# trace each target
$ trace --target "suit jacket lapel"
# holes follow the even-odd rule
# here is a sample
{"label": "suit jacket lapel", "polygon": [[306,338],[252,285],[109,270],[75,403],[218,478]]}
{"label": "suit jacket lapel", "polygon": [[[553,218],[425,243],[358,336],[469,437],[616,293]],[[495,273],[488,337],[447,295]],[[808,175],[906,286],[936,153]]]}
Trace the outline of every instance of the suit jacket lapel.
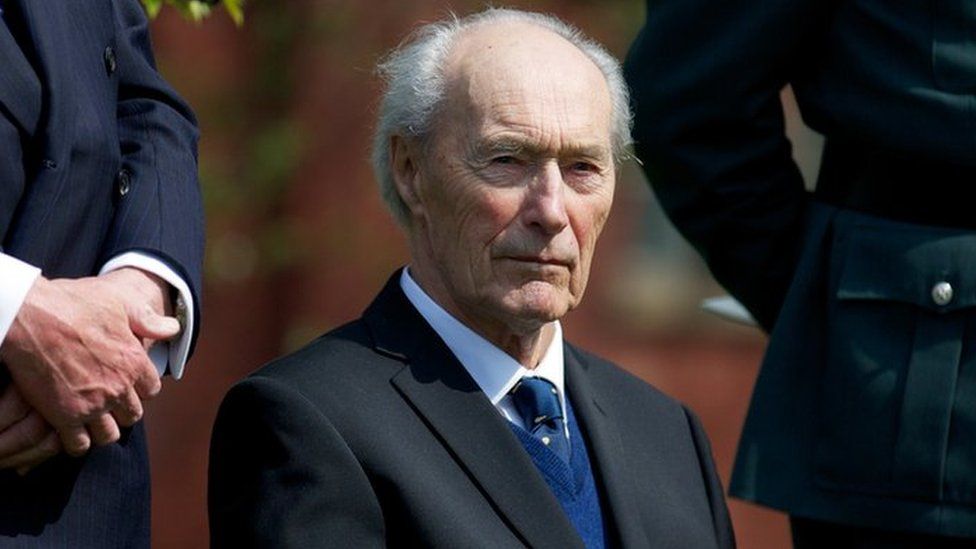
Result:
{"label": "suit jacket lapel", "polygon": [[399,288],[399,271],[389,281],[383,291],[366,312],[364,318],[371,329],[378,351],[405,360],[406,366],[391,380],[403,396],[426,421],[434,432],[518,536],[530,547],[582,548],[581,540],[556,499],[521,445],[504,420],[463,367],[407,299]]}
{"label": "suit jacket lapel", "polygon": [[[24,45],[25,51],[19,45],[5,22],[0,21],[0,81],[0,102],[12,116],[16,124],[27,134],[31,136],[36,134],[41,114],[42,102],[42,89],[37,73],[27,60],[29,45]],[[18,16],[13,5],[17,0],[5,0],[5,5],[8,11],[7,17]]]}
{"label": "suit jacket lapel", "polygon": [[594,380],[590,378],[587,365],[572,347],[566,345],[564,355],[567,395],[571,400],[581,430],[588,445],[592,468],[598,484],[602,487],[606,505],[605,516],[611,519],[611,524],[605,525],[612,527],[622,547],[650,547],[638,509],[638,499],[628,479],[636,472],[628,470],[623,460],[623,452],[616,426],[606,414],[600,404],[600,399],[607,397],[594,390]]}

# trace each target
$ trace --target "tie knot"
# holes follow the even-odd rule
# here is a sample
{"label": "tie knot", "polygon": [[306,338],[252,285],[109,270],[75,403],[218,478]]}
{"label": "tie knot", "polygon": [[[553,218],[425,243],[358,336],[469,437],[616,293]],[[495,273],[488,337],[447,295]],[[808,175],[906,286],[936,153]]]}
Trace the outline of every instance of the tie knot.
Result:
{"label": "tie knot", "polygon": [[563,419],[563,412],[556,387],[550,381],[536,377],[524,377],[511,391],[514,405],[522,417],[526,427],[530,432],[542,425],[553,426]]}

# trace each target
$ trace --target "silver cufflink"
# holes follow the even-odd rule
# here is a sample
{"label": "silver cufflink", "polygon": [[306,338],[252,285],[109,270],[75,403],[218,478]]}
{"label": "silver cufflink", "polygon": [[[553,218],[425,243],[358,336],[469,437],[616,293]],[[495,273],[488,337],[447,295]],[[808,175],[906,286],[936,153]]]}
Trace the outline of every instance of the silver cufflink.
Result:
{"label": "silver cufflink", "polygon": [[175,300],[174,311],[174,316],[180,324],[180,329],[181,333],[186,329],[187,321],[187,313],[188,315],[187,307],[182,295],[178,294]]}

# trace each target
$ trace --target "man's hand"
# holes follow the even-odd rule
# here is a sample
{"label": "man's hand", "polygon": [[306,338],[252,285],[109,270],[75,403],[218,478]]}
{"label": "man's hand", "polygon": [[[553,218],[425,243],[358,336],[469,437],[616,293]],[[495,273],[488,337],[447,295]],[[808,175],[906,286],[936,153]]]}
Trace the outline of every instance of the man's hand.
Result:
{"label": "man's hand", "polygon": [[57,432],[64,450],[73,455],[83,455],[92,444],[108,444],[119,440],[119,426],[131,426],[143,416],[141,401],[154,397],[161,387],[159,377],[145,350],[152,341],[171,338],[180,331],[178,320],[166,316],[168,301],[165,282],[138,269],[124,268],[96,277],[48,280],[40,276],[29,292],[0,349],[0,356],[24,400]]}
{"label": "man's hand", "polygon": [[44,419],[24,401],[15,384],[9,384],[0,395],[0,469],[15,468],[19,474],[23,474],[61,451],[61,444],[58,435]]}

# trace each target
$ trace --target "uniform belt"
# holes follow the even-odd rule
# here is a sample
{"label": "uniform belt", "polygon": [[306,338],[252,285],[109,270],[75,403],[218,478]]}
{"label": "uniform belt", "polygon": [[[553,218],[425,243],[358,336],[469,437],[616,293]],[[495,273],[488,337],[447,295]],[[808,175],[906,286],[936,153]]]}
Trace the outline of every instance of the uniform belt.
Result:
{"label": "uniform belt", "polygon": [[815,196],[819,200],[836,206],[898,221],[938,226],[976,229],[976,204],[969,198],[976,189],[976,165],[969,166],[915,157],[907,154],[855,146],[829,139],[824,150]]}

